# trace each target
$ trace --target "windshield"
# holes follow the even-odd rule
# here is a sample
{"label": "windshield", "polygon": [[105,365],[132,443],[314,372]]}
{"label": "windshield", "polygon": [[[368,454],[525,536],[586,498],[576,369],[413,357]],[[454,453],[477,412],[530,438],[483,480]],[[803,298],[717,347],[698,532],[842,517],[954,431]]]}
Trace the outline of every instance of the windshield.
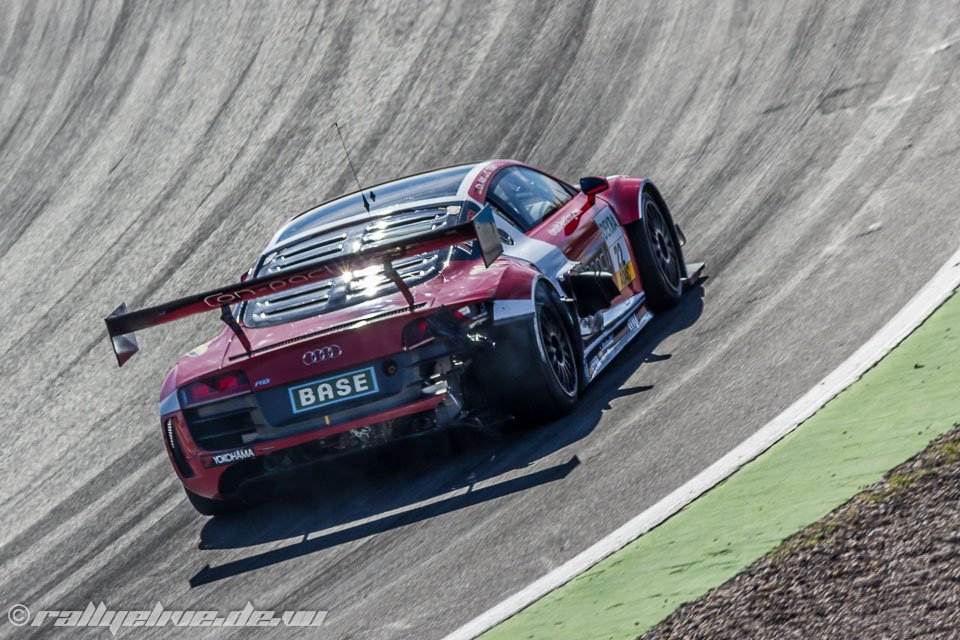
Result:
{"label": "windshield", "polygon": [[[464,165],[439,170],[410,177],[376,186],[364,191],[372,208],[379,209],[402,203],[436,197],[455,197],[462,182],[474,165]],[[289,223],[275,240],[274,244],[280,244],[302,232],[315,226],[362,213],[365,209],[359,193],[354,193],[337,199],[305,213]]]}

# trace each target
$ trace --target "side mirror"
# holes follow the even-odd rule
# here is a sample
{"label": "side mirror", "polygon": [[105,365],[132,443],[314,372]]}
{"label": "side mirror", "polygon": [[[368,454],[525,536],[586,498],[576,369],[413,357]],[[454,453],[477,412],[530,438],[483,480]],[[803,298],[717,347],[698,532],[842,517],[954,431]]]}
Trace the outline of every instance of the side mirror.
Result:
{"label": "side mirror", "polygon": [[592,196],[607,189],[609,186],[608,182],[605,177],[595,176],[590,176],[588,177],[582,177],[579,182],[581,191],[588,196]]}

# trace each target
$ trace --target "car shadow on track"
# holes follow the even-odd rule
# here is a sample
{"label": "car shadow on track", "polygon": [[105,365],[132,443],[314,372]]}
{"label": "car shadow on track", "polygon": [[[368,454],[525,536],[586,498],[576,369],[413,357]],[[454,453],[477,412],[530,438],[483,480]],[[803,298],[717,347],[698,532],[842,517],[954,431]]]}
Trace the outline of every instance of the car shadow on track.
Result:
{"label": "car shadow on track", "polygon": [[447,431],[312,466],[285,477],[274,486],[274,499],[248,512],[209,519],[201,531],[199,549],[243,549],[269,543],[273,548],[213,566],[207,564],[189,580],[193,588],[342,545],[567,478],[581,462],[575,455],[562,462],[544,466],[544,459],[592,433],[613,399],[645,393],[652,385],[622,386],[643,366],[669,359],[671,355],[653,353],[668,337],[695,324],[703,312],[704,279],[685,294],[680,306],[655,318],[645,330],[586,391],[574,413],[557,422],[535,429],[515,430],[497,437],[468,431]]}

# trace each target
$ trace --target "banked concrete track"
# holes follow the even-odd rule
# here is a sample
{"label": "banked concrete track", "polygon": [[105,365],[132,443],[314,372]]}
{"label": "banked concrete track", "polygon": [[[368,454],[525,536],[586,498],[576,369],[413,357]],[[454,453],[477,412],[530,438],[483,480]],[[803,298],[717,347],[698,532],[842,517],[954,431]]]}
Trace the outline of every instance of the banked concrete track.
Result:
{"label": "banked concrete track", "polygon": [[[558,565],[683,483],[782,410],[858,347],[904,303],[960,244],[960,84],[960,3],[945,1],[354,3],[287,4],[8,2],[0,10],[0,603],[64,609],[102,600],[114,608],[186,607],[237,610],[249,600],[261,608],[330,610],[324,633],[337,638],[437,638]],[[661,318],[588,392],[577,414],[552,426],[498,441],[421,444],[294,478],[284,498],[237,518],[205,520],[189,508],[162,450],[155,408],[160,377],[178,356],[219,329],[213,316],[143,333],[143,353],[118,371],[101,320],[121,300],[135,307],[238,277],[282,219],[352,187],[332,122],[339,120],[361,176],[368,183],[442,164],[489,157],[518,157],[574,180],[587,173],[646,174],[658,180],[690,239],[687,254],[708,261],[710,278],[675,311]],[[56,635],[58,628],[17,629],[3,622],[3,636]],[[251,635],[251,630],[220,630],[208,635]]]}

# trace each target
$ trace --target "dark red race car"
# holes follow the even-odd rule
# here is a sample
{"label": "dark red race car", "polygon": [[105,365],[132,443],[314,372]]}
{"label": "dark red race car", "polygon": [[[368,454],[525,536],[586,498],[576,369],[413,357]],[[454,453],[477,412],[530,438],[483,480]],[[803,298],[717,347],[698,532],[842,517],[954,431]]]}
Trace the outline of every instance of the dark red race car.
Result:
{"label": "dark red race car", "polygon": [[520,162],[498,160],[431,171],[347,195],[300,214],[280,229],[241,282],[131,313],[122,304],[105,321],[121,366],[138,350],[134,331],[205,311],[217,311],[226,326],[216,337],[183,356],[162,381],[160,408],[162,433],[170,459],[194,507],[203,514],[221,513],[243,506],[242,487],[256,478],[314,460],[446,427],[476,426],[492,413],[527,424],[546,422],[572,411],[581,392],[656,314],[678,303],[686,281],[698,275],[703,265],[685,265],[681,248],[684,240],[657,188],[648,179],[583,177],[578,188]]}

